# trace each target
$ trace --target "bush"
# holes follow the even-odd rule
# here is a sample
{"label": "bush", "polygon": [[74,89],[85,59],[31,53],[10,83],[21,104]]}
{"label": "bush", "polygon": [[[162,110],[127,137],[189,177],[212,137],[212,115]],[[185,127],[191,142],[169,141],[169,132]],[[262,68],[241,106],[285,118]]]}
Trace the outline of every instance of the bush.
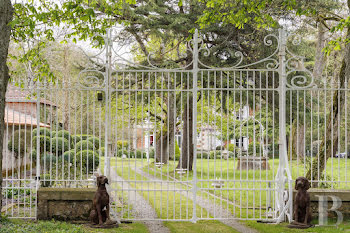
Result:
{"label": "bush", "polygon": [[75,159],[75,155],[76,153],[74,149],[64,152],[61,158],[61,159],[65,159],[63,160],[67,162],[73,163],[74,159]]}
{"label": "bush", "polygon": [[216,150],[220,150],[221,152],[221,150],[225,150],[224,146],[218,146],[214,149]]}
{"label": "bush", "polygon": [[197,158],[199,159],[203,159],[201,158],[205,159],[209,159],[210,157],[210,153],[203,151],[198,151],[197,154]]}
{"label": "bush", "polygon": [[68,140],[64,138],[60,137],[55,137],[51,139],[51,149],[52,153],[58,153],[60,155],[64,152],[70,150],[70,145]]}
{"label": "bush", "polygon": [[85,150],[77,152],[75,159],[76,164],[77,168],[80,168],[80,165],[83,169],[83,171],[84,173],[87,169],[88,173],[94,172],[93,171],[93,170],[98,168],[99,164],[99,155],[96,153],[90,150]]}
{"label": "bush", "polygon": [[142,158],[140,159],[144,158],[148,158],[146,156],[146,152],[143,150],[136,150],[135,154],[136,156],[136,158]]}
{"label": "bush", "polygon": [[41,154],[41,161],[42,167],[45,163],[46,165],[46,170],[50,169],[49,167],[51,162],[52,164],[56,163],[57,157],[56,159],[56,155],[53,154],[48,152],[43,152],[45,153]]}
{"label": "bush", "polygon": [[95,137],[90,137],[86,140],[89,141],[94,145],[96,149],[99,149],[100,145],[100,141],[99,138]]}
{"label": "bush", "polygon": [[124,140],[125,141],[121,140],[118,140],[117,143],[117,149],[120,150],[123,148],[124,149],[128,149],[129,147],[129,145],[128,141]]}
{"label": "bush", "polygon": [[84,140],[79,142],[75,145],[75,148],[77,152],[79,151],[88,150],[92,150],[92,151],[94,150],[94,146],[93,143],[89,142],[91,141]]}
{"label": "bush", "polygon": [[[42,127],[40,128],[39,129],[39,135],[42,135],[50,137],[54,137],[56,133],[56,131],[51,131],[51,130],[47,128]],[[37,132],[38,128],[34,128],[36,129],[33,129],[32,134],[33,137],[37,136]]]}
{"label": "bush", "polygon": [[[51,138],[47,136],[42,135],[40,136],[39,137],[40,150],[41,152],[48,151],[50,150],[51,140]],[[33,136],[32,144],[33,148],[36,148],[37,139],[36,135],[34,138]]]}
{"label": "bush", "polygon": [[36,161],[37,156],[37,152],[34,148],[31,153],[29,155],[29,161],[31,158],[32,162],[32,164],[33,166]]}
{"label": "bush", "polygon": [[84,134],[78,134],[73,136],[71,136],[75,138],[74,142],[76,139],[76,143],[82,141],[82,140],[86,140],[91,137],[94,137],[94,135]]}
{"label": "bush", "polygon": [[255,154],[259,156],[261,154],[262,156],[263,152],[263,147],[259,144],[261,143],[255,142],[255,144],[252,142],[251,142],[248,147],[248,155],[253,156],[254,154],[254,148],[255,150]]}
{"label": "bush", "polygon": [[30,148],[31,132],[30,130],[16,130],[8,143],[8,149],[11,151],[15,152],[15,157],[18,158],[19,154],[22,154],[22,158],[24,154],[25,153],[30,151],[29,146]]}
{"label": "bush", "polygon": [[149,158],[154,158],[155,156],[155,150],[153,148],[149,150]]}
{"label": "bush", "polygon": [[235,145],[233,144],[228,144],[227,149],[228,151],[235,152]]}
{"label": "bush", "polygon": [[102,147],[98,149],[99,156],[104,156],[105,154],[105,147]]}
{"label": "bush", "polygon": [[176,140],[175,141],[175,160],[178,160],[176,161],[180,160],[181,153],[180,149]]}
{"label": "bush", "polygon": [[55,137],[59,138],[63,138],[69,141],[72,141],[71,138],[69,131],[63,130],[59,130],[61,131],[57,131]]}

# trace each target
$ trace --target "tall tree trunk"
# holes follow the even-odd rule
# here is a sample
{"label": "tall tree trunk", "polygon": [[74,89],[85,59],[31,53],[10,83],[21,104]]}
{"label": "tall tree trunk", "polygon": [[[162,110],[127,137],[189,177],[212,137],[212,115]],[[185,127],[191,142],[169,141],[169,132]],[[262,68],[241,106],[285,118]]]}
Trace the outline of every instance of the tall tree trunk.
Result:
{"label": "tall tree trunk", "polygon": [[169,96],[167,102],[167,115],[163,128],[160,132],[157,133],[156,140],[156,162],[160,162],[165,164],[169,162],[169,158],[173,158],[175,153],[174,146],[175,121],[175,100],[174,93],[169,93]]}
{"label": "tall tree trunk", "polygon": [[[0,3],[0,120],[0,167],[2,170],[3,146],[4,133],[4,129],[5,121],[4,123],[5,107],[5,96],[8,82],[9,78],[9,71],[6,63],[7,61],[8,51],[10,39],[11,29],[9,25],[12,19],[13,12],[13,8],[10,0],[1,0]],[[2,206],[2,171],[0,174],[0,210]]]}
{"label": "tall tree trunk", "polygon": [[325,66],[326,59],[327,59],[323,51],[323,48],[324,50],[326,40],[325,35],[325,28],[322,23],[318,23],[318,31],[317,38],[315,62],[313,72],[313,76],[316,80],[320,80],[321,78],[322,73]]}
{"label": "tall tree trunk", "polygon": [[[333,95],[333,102],[330,109],[330,113],[327,121],[326,134],[321,143],[319,153],[319,160],[315,159],[312,164],[312,171],[310,167],[305,177],[310,180],[313,179],[317,179],[318,177],[322,177],[327,161],[331,155],[336,153],[338,144],[338,133],[339,119],[341,115],[341,111],[344,107],[345,93],[343,90],[336,90]],[[348,82],[350,75],[350,43],[346,44],[339,75],[339,82],[340,88],[345,88],[345,83],[349,83]],[[350,28],[347,26],[347,31],[346,40],[350,40]],[[313,182],[311,187],[318,187],[318,182]],[[350,0],[348,0],[348,8],[350,8]]]}
{"label": "tall tree trunk", "polygon": [[193,97],[194,96],[190,95],[187,98],[187,102],[186,102],[184,111],[183,112],[183,116],[182,118],[184,122],[183,125],[182,139],[181,152],[181,156],[179,162],[177,166],[178,169],[186,169],[190,172],[192,170],[193,160],[194,145],[193,144],[193,107],[192,109],[193,103]]}

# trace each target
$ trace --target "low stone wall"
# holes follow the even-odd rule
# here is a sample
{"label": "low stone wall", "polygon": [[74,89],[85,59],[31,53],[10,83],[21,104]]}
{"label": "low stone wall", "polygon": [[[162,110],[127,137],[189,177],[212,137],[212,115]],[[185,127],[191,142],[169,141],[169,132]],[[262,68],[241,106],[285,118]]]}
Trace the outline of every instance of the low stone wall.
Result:
{"label": "low stone wall", "polygon": [[37,219],[42,220],[47,220],[54,219],[67,221],[65,220],[83,221],[88,220],[90,212],[92,205],[92,200],[95,194],[96,190],[95,188],[40,188],[38,191]]}
{"label": "low stone wall", "polygon": [[[320,197],[318,196],[327,196],[328,204],[328,210],[333,207],[333,201],[331,197],[329,196],[334,196],[340,199],[341,200],[341,204],[340,208],[336,209],[339,211],[343,214],[344,219],[350,219],[350,190],[344,190],[324,189],[309,189],[308,192],[310,195],[311,203],[311,207],[313,219],[317,219],[319,215],[319,203]],[[336,212],[332,211],[328,211],[328,216],[330,218],[337,218]],[[294,190],[294,195],[296,194],[296,190]]]}

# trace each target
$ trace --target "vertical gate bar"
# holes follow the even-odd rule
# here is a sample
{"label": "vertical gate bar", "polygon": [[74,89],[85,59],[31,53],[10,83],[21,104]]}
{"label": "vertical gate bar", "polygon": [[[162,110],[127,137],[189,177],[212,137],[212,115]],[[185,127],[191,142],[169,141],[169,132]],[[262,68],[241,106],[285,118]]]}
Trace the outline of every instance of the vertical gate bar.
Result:
{"label": "vertical gate bar", "polygon": [[106,111],[105,122],[105,150],[104,173],[110,180],[110,160],[109,156],[110,150],[109,146],[110,134],[110,129],[111,131],[110,124],[111,120],[110,119],[110,77],[111,55],[111,49],[112,43],[110,43],[111,37],[111,29],[107,30],[105,42],[106,44],[106,62],[105,69],[106,67],[105,78],[105,87],[106,101],[105,108],[106,106],[105,113]]}
{"label": "vertical gate bar", "polygon": [[196,205],[197,183],[197,175],[196,171],[197,171],[196,167],[197,159],[196,151],[197,145],[197,95],[198,89],[197,85],[198,63],[198,57],[199,53],[198,48],[198,29],[195,30],[193,45],[193,70],[192,68],[193,76],[193,102],[192,100],[193,106],[193,131],[192,135],[193,139],[193,188],[193,207],[192,222],[196,223],[197,219],[196,212]]}
{"label": "vertical gate bar", "polygon": [[[39,129],[40,123],[40,86],[37,90],[37,103],[36,101],[37,107],[37,129],[36,152],[36,178],[36,190],[35,215],[35,220],[37,217],[37,201],[38,197],[37,193],[38,189],[40,186],[40,130]],[[38,85],[40,85],[39,83]]]}
{"label": "vertical gate bar", "polygon": [[[288,187],[290,192],[291,188],[290,184],[291,176],[288,167],[288,160],[286,152],[286,120],[285,116],[286,112],[286,77],[287,79],[286,70],[286,44],[287,40],[286,33],[283,29],[279,29],[279,70],[278,68],[279,76],[279,85],[278,89],[279,95],[279,166],[278,171],[276,175],[277,187],[276,204],[276,208],[278,208],[279,215],[277,219],[277,223],[285,220],[285,215],[286,207],[284,203],[283,197],[286,179],[287,178],[289,183]],[[292,206],[291,204],[292,196],[289,196],[289,208],[290,214],[292,211]],[[291,221],[292,215],[290,215],[289,221]],[[287,173],[287,177],[285,175],[285,171]]]}

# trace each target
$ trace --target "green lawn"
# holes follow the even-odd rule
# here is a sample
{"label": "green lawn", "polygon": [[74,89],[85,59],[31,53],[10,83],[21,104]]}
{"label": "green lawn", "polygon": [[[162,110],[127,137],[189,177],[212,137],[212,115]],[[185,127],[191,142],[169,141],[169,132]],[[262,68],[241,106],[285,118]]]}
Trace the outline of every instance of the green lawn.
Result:
{"label": "green lawn", "polygon": [[61,233],[67,232],[72,233],[87,233],[85,232],[91,233],[115,232],[122,233],[144,233],[149,231],[144,224],[136,222],[131,224],[121,224],[120,228],[110,229],[103,229],[91,228],[85,225],[72,224],[64,222],[54,221],[36,221],[38,222],[31,221],[27,221],[16,219],[6,220],[8,219],[0,219],[0,233],[14,233],[18,232],[29,233],[54,232]]}
{"label": "green lawn", "polygon": [[[192,232],[194,233],[199,232],[207,233],[216,232],[223,232],[225,233],[238,232],[218,221],[213,221],[209,220],[205,221],[199,221],[196,223],[192,223],[188,221],[175,221],[180,219],[185,220],[192,218],[193,203],[191,200],[180,194],[172,191],[162,191],[160,190],[168,188],[167,185],[151,182],[145,177],[135,172],[131,167],[142,165],[143,161],[140,160],[128,161],[128,166],[121,166],[121,160],[119,159],[112,158],[111,163],[111,167],[118,166],[117,174],[127,181],[130,181],[129,184],[133,189],[137,189],[138,193],[154,207],[157,213],[160,218],[173,219],[174,221],[163,222],[173,233]],[[203,213],[206,217],[210,215],[204,210],[204,212],[197,204],[197,216]],[[128,196],[128,190],[119,189],[119,192],[117,189],[117,195]],[[176,189],[186,189],[180,184],[176,184]],[[189,189],[189,195],[193,194]],[[143,183],[137,182],[139,181],[143,181]],[[129,211],[131,208],[127,207]],[[128,217],[132,217],[129,214]]]}
{"label": "green lawn", "polygon": [[317,226],[307,229],[293,229],[287,228],[288,223],[282,223],[277,225],[273,224],[258,223],[255,221],[242,221],[242,223],[243,223],[251,228],[253,228],[262,233],[269,233],[273,232],[284,233],[295,233],[304,232],[325,233],[337,233],[350,232],[350,222],[344,222],[336,227],[334,226]]}

